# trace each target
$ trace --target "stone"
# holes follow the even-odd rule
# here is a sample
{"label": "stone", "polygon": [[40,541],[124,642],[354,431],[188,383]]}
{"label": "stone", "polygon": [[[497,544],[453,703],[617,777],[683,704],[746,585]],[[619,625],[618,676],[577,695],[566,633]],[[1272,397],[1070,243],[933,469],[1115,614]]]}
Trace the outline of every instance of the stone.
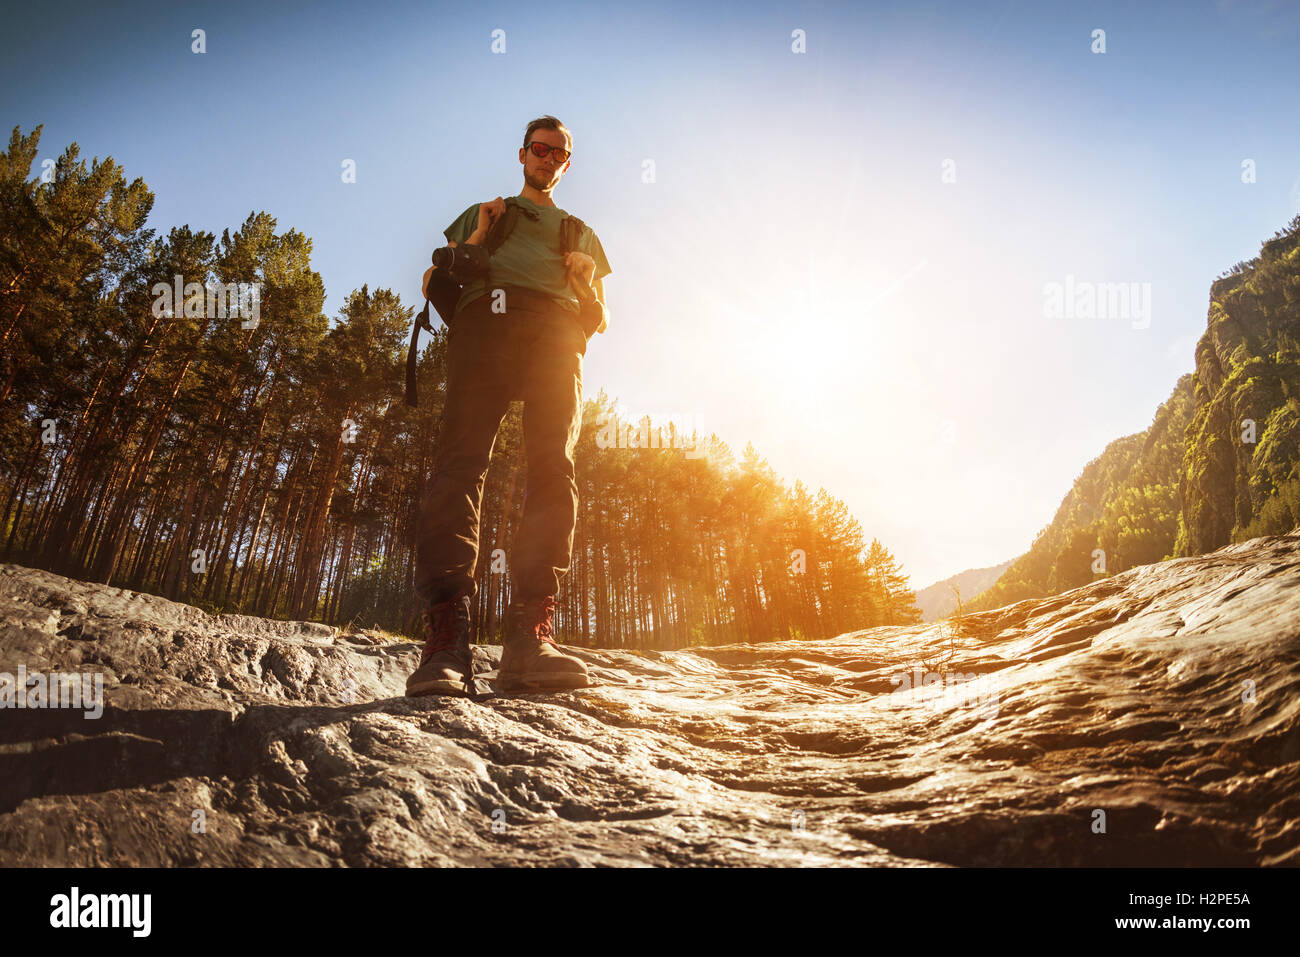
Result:
{"label": "stone", "polygon": [[[655,866],[1300,865],[1300,535],[1299,531],[1131,570],[1059,595],[927,624],[854,631],[828,640],[749,643],[654,652],[570,648],[589,665],[596,687],[549,695],[405,698],[404,680],[420,656],[416,642],[372,629],[351,634],[321,624],[207,614],[185,604],[10,564],[0,566],[0,673],[102,674],[103,715],[69,708],[0,709],[0,866],[650,865]],[[497,667],[500,647],[475,646],[480,673]]]}

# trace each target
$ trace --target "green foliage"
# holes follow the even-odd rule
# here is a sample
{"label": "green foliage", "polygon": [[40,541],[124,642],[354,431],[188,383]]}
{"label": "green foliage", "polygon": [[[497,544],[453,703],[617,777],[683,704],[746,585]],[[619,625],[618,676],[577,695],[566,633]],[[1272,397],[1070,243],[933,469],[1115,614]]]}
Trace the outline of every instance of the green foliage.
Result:
{"label": "green foliage", "polygon": [[1208,327],[1197,348],[1196,409],[1187,432],[1181,478],[1183,504],[1174,554],[1199,554],[1251,536],[1263,527],[1274,528],[1290,513],[1285,494],[1300,465],[1300,323],[1300,215],[1263,245],[1260,256],[1244,265],[1231,285],[1216,285],[1210,306]]}
{"label": "green foliage", "polygon": [[1255,537],[1287,534],[1300,527],[1300,477],[1282,485],[1260,505],[1257,515],[1240,531],[1240,539],[1245,541]]}
{"label": "green foliage", "polygon": [[407,570],[398,563],[376,554],[343,584],[341,597],[335,620],[348,623],[357,629],[380,628],[396,624],[390,610],[402,606],[406,599],[409,587],[406,578]]}
{"label": "green foliage", "polygon": [[[587,404],[576,456],[580,503],[572,567],[562,604],[565,613],[589,626],[593,636],[619,635],[644,647],[679,647],[695,643],[829,637],[846,631],[920,619],[911,591],[893,556],[877,540],[866,548],[862,529],[843,502],[821,489],[814,496],[799,482],[789,489],[750,444],[738,462],[718,436],[689,436],[675,423],[630,423],[618,419],[615,402],[602,392]],[[600,597],[626,589],[628,581],[637,583],[628,600],[610,606]],[[631,441],[612,443],[619,427],[632,430]],[[692,622],[686,608],[699,609],[707,628]]]}
{"label": "green foliage", "polygon": [[[1113,441],[1100,456],[1086,466],[1059,507],[1051,523],[1040,532],[1028,552],[1011,565],[996,583],[967,604],[969,611],[987,610],[1020,600],[1058,593],[1140,564],[1161,560],[1172,552],[1178,517],[1178,469],[1182,454],[1183,435],[1192,410],[1192,378],[1190,373],[1181,378],[1170,397],[1157,411],[1148,430]],[[1104,573],[1094,572],[1094,566],[1104,567]],[[1101,564],[1093,553],[1102,551]]]}
{"label": "green foliage", "polygon": [[[209,609],[401,630],[419,611],[412,586],[418,506],[432,467],[446,382],[446,336],[436,332],[420,357],[421,409],[402,404],[407,337],[414,311],[387,289],[353,291],[333,321],[322,313],[325,284],[311,266],[312,239],[253,211],[237,230],[216,234],[179,225],[159,236],[144,227],[154,197],[140,179],[128,184],[111,158],[88,169],[73,143],[59,159],[49,184],[33,172],[41,128],[24,137],[15,127],[0,173],[0,557],[173,598]],[[702,457],[689,457],[670,439],[664,448],[597,448],[598,420],[612,405],[603,394],[587,403],[576,455],[580,502],[571,572],[562,590],[557,621],[568,641],[609,646],[674,647],[698,643],[820,637],[920,617],[905,577],[886,548],[871,542],[840,499],[783,484],[751,445],[738,462],[718,436],[699,437]],[[509,551],[521,518],[527,478],[518,405],[506,415],[482,491],[476,623],[480,634],[498,635],[507,594],[492,553]],[[260,322],[207,313],[217,283],[260,283]],[[179,276],[192,287],[173,308],[160,308],[154,290]],[[41,443],[38,430],[49,419],[57,425],[56,441]],[[191,570],[194,551],[204,551],[206,572]]]}
{"label": "green foliage", "polygon": [[1212,283],[1207,328],[1197,345],[1195,372],[1183,377],[1146,432],[1117,440],[1085,468],[1051,522],[994,586],[968,604],[972,610],[982,610],[1083,585],[1095,578],[1091,556],[1096,548],[1105,554],[1105,575],[1176,556],[1197,554],[1260,535],[1286,533],[1300,525],[1300,283],[1300,215],[1262,246],[1260,257],[1236,265]]}

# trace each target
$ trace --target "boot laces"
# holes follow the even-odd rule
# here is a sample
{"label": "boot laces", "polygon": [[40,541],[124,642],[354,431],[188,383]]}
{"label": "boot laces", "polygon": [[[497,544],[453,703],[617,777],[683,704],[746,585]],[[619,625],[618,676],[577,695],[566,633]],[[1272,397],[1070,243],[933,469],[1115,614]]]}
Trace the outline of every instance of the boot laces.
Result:
{"label": "boot laces", "polygon": [[558,647],[553,637],[553,627],[552,618],[555,602],[553,596],[548,596],[538,602],[536,609],[535,622],[533,628],[536,638],[540,641],[549,643],[553,646]]}
{"label": "boot laces", "polygon": [[458,612],[464,606],[459,598],[450,601],[429,606],[428,612],[429,624],[424,651],[421,660],[422,665],[439,652],[455,649],[457,642],[456,621]]}

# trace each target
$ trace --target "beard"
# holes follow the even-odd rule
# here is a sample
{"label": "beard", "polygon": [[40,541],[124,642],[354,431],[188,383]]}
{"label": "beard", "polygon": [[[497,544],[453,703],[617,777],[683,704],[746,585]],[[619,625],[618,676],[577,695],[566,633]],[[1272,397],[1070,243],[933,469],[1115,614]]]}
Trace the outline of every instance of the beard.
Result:
{"label": "beard", "polygon": [[544,171],[539,170],[527,177],[529,184],[534,188],[544,192],[552,190],[554,182],[554,174],[548,174]]}

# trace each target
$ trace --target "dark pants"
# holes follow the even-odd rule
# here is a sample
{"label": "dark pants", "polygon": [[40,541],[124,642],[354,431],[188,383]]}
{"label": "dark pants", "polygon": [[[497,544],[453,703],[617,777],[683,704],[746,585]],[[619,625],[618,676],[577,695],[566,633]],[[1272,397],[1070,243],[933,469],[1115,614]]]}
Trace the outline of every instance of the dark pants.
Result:
{"label": "dark pants", "polygon": [[506,286],[505,313],[492,313],[490,294],[465,306],[452,320],[447,347],[448,386],[438,434],[434,470],[423,491],[417,532],[415,589],[422,602],[438,603],[463,594],[474,595],[483,487],[498,430],[512,400],[522,399],[527,482],[523,514],[508,567],[513,583],[513,600],[530,601],[558,593],[560,581],[569,571],[578,503],[574,456],[582,418],[582,363],[588,340],[577,318],[538,293]]}

